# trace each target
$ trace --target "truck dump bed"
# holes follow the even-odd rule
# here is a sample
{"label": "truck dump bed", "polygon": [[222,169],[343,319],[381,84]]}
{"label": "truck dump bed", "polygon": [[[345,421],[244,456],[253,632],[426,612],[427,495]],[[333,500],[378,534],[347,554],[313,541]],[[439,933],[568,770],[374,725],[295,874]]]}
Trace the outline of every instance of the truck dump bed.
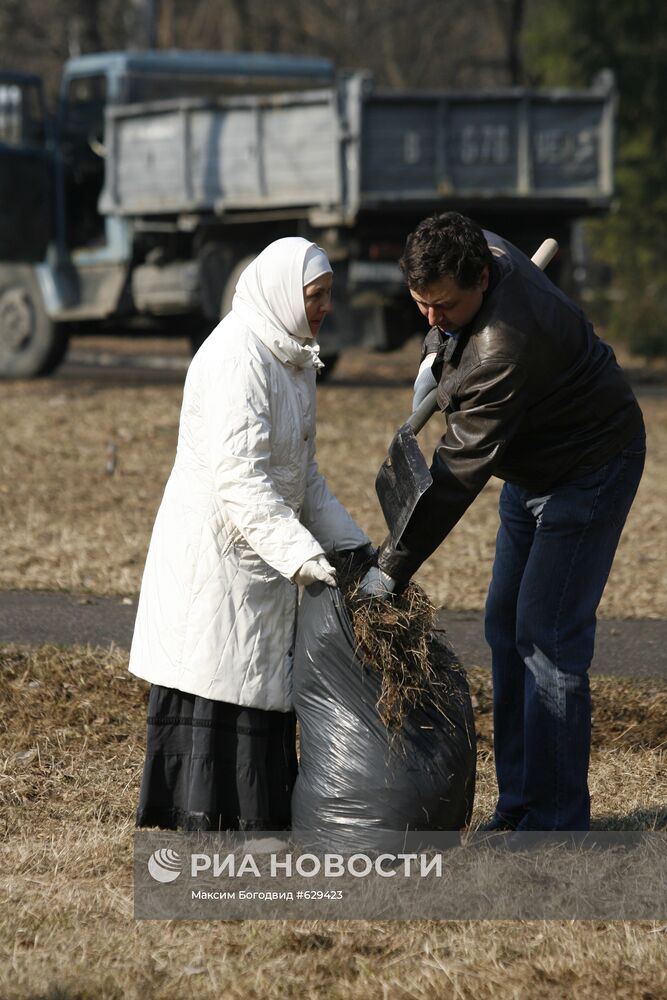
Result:
{"label": "truck dump bed", "polygon": [[310,91],[225,98],[214,103],[198,100],[170,101],[108,108],[106,119],[107,170],[100,206],[103,212],[132,216],[170,215],[176,213],[289,209],[322,213],[334,221],[351,223],[361,211],[464,205],[470,210],[480,203],[519,208],[552,202],[571,212],[588,212],[607,207],[612,193],[614,95],[610,88],[588,91],[395,92],[375,91],[364,74],[354,74],[333,87]]}

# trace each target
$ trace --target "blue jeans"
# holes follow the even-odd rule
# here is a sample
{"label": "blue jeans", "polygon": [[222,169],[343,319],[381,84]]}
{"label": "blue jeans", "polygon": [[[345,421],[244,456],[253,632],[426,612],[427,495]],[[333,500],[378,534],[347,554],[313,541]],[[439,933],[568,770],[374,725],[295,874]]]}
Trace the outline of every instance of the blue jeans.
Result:
{"label": "blue jeans", "polygon": [[590,821],[590,804],[587,780],[590,750],[591,708],[588,669],[593,656],[597,609],[610,572],[617,545],[644,468],[645,442],[643,430],[629,445],[602,467],[543,495],[506,483],[500,495],[500,520],[493,573],[486,606],[485,631],[492,653],[495,764],[499,793],[496,815],[521,830],[588,830]]}

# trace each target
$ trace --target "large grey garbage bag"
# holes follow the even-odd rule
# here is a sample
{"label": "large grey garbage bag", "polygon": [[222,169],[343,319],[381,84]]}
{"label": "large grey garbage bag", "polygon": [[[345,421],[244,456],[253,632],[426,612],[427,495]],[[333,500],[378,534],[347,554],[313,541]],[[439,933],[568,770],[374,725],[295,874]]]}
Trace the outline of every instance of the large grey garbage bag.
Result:
{"label": "large grey garbage bag", "polygon": [[[293,673],[294,704],[300,726],[300,766],[292,800],[292,825],[296,838],[335,851],[394,850],[406,831],[459,830],[469,822],[474,794],[476,749],[471,699],[463,670],[454,668],[450,676],[454,691],[446,710],[446,717],[432,706],[410,710],[394,738],[380,719],[376,706],[380,692],[380,676],[355,656],[355,639],[340,591],[317,583],[305,590],[300,607]],[[438,668],[451,670],[455,658],[450,646],[434,632],[433,655]]]}

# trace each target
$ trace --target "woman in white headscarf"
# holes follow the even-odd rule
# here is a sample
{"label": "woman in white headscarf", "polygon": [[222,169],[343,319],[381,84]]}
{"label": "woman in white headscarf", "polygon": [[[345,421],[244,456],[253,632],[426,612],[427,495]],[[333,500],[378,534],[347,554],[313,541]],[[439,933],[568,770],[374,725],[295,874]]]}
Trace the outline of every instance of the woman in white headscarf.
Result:
{"label": "woman in white headscarf", "polygon": [[285,238],[270,244],[241,274],[231,310],[200,348],[190,365],[185,384],[176,457],[156,519],[143,578],[130,660],[130,671],[151,682],[148,711],[148,738],[137,825],[192,829],[283,829],[289,826],[291,789],[296,775],[291,679],[298,587],[318,580],[335,585],[335,573],[323,553],[369,546],[368,538],[328,489],[315,461],[315,376],[320,364],[316,334],[331,305],[332,271],[324,250],[302,238]]}

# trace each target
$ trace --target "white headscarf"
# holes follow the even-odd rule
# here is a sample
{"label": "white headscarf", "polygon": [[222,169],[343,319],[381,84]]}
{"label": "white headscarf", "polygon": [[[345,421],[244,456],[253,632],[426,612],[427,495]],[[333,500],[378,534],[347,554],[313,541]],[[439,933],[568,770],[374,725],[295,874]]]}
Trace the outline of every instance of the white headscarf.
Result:
{"label": "white headscarf", "polygon": [[302,283],[304,287],[323,275],[327,273],[332,273],[331,265],[325,252],[322,248],[315,244],[311,244],[306,253],[304,261]]}
{"label": "white headscarf", "polygon": [[[313,247],[318,253],[310,253],[309,272],[314,266],[318,273],[308,279],[308,283],[331,269],[323,250],[307,240],[299,237],[288,237],[270,243],[242,273],[237,284],[232,309],[264,344],[283,362],[299,368],[322,368],[323,364],[319,358],[319,345],[313,340],[305,309],[303,290],[307,255]],[[328,266],[323,268],[322,256]]]}

